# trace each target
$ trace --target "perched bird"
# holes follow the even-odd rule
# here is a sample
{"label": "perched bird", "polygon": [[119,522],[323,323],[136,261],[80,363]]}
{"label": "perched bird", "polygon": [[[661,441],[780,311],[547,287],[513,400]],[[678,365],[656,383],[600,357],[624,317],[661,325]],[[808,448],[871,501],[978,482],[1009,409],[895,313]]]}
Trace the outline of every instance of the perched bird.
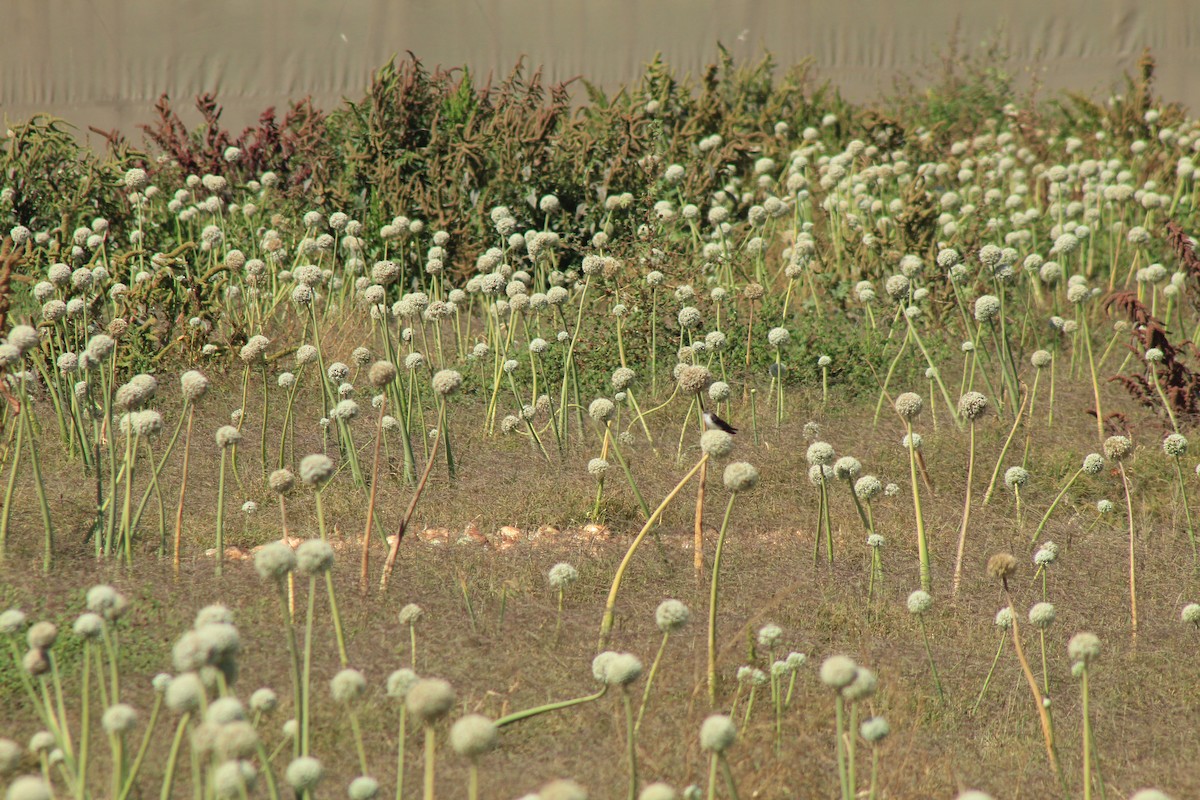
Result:
{"label": "perched bird", "polygon": [[732,435],[737,433],[737,429],[712,412],[704,411],[702,413],[706,430],[709,429],[718,429]]}

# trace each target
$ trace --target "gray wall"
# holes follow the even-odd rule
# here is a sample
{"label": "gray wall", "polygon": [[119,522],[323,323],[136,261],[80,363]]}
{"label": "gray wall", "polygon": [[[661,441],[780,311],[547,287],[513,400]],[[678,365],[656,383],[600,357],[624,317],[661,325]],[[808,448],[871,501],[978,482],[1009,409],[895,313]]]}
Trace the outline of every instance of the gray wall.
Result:
{"label": "gray wall", "polygon": [[784,65],[812,56],[821,75],[833,78],[852,99],[867,100],[890,87],[896,74],[918,75],[955,36],[964,50],[994,39],[1011,54],[1010,69],[1051,89],[1069,88],[1104,95],[1149,45],[1159,62],[1159,93],[1196,109],[1200,103],[1200,33],[1200,0],[964,0],[960,2],[901,0],[469,0],[0,0],[5,35],[0,54],[0,113],[15,121],[45,110],[77,124],[134,131],[137,123],[150,120],[154,101],[165,90],[183,107],[200,91],[216,90],[230,128],[251,123],[264,108],[312,93],[319,108],[331,109],[345,97],[359,98],[372,71],[393,54],[411,50],[429,66],[469,64],[477,76],[504,75],[522,54],[530,64],[545,64],[551,81],[581,75],[608,87],[637,77],[658,51],[681,74],[699,75],[716,56],[715,42],[724,42],[741,62],[753,59],[766,47]]}

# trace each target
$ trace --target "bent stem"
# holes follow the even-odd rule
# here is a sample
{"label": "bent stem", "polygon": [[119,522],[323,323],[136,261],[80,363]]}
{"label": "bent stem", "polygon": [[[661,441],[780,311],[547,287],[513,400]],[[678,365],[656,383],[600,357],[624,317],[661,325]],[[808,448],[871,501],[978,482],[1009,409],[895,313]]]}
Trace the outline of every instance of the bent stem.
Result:
{"label": "bent stem", "polygon": [[738,493],[732,492],[727,504],[715,551],[712,573],[708,627],[708,691],[711,706],[715,707],[717,699],[716,641],[717,635],[716,619],[718,606],[719,576],[720,565],[731,512]]}
{"label": "bent stem", "polygon": [[695,476],[709,459],[706,453],[700,460],[679,482],[676,486],[664,499],[652,514],[633,541],[617,569],[608,595],[600,629],[597,652],[604,650],[614,622],[614,611],[616,599],[625,573],[637,549],[647,534],[665,510],[667,506],[679,493],[691,478]]}

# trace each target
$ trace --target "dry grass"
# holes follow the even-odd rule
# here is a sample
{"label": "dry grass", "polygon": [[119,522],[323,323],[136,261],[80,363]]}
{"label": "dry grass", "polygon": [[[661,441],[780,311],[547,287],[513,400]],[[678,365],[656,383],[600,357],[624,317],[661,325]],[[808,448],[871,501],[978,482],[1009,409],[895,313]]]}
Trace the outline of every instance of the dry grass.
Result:
{"label": "dry grass", "polygon": [[[773,753],[770,702],[760,695],[754,719],[730,756],[743,798],[829,797],[835,786],[832,698],[815,674],[825,656],[844,652],[879,673],[880,690],[870,704],[893,728],[881,751],[883,798],[949,797],[962,788],[984,788],[1000,798],[1041,798],[1056,793],[1039,736],[1037,717],[1009,643],[978,714],[969,714],[997,647],[1001,591],[982,569],[992,552],[1011,549],[1021,565],[1012,586],[1021,613],[1041,598],[1026,538],[1062,481],[1096,445],[1085,398],[1060,391],[1055,430],[1045,432],[1043,404],[1030,458],[1031,482],[1024,492],[1026,534],[1016,533],[1011,494],[1001,486],[988,507],[979,505],[1007,427],[992,418],[980,426],[975,497],[962,594],[952,606],[948,593],[965,477],[965,438],[922,417],[926,458],[938,493],[924,498],[934,561],[935,605],[925,620],[950,704],[942,708],[933,689],[918,628],[903,600],[919,582],[901,425],[886,413],[875,434],[861,405],[821,415],[817,395],[797,396],[782,430],[763,429],[763,445],[754,447],[747,418],[734,455],[759,466],[764,482],[735,506],[723,576],[720,624],[725,705],[739,664],[766,666],[764,653],[753,653],[752,633],[768,621],[784,628],[784,649],[808,653],[784,727],[782,755]],[[409,661],[407,634],[395,620],[400,606],[415,600],[427,610],[418,630],[418,671],[450,680],[459,692],[457,712],[504,713],[593,691],[590,664],[608,583],[637,524],[637,508],[614,463],[605,492],[610,539],[577,536],[595,493],[582,448],[552,466],[514,437],[487,441],[468,428],[463,410],[452,427],[462,471],[455,484],[438,468],[410,530],[447,528],[450,545],[406,539],[388,596],[357,592],[357,550],[366,500],[343,482],[332,485],[325,510],[347,547],[336,571],[352,664],[372,683],[362,717],[372,771],[391,792],[397,713],[382,691],[386,674]],[[1065,642],[1078,630],[1093,630],[1105,644],[1092,684],[1094,727],[1110,798],[1155,784],[1180,797],[1200,796],[1191,739],[1181,735],[1200,707],[1189,687],[1200,681],[1197,632],[1178,623],[1181,605],[1200,596],[1181,520],[1174,519],[1170,466],[1157,447],[1159,432],[1146,420],[1131,465],[1139,539],[1140,634],[1135,649],[1129,633],[1125,520],[1118,512],[1089,531],[1097,498],[1119,499],[1120,480],[1107,472],[1079,482],[1052,519],[1045,536],[1064,546],[1048,582],[1059,617],[1046,636],[1052,710],[1061,759],[1074,794],[1079,794],[1079,700]],[[221,601],[234,609],[244,643],[238,692],[244,696],[263,684],[290,693],[278,607],[247,561],[236,564],[217,582],[202,551],[211,544],[217,451],[210,436],[234,398],[228,381],[208,400],[194,445],[184,568],[178,576],[156,559],[150,535],[132,571],[93,561],[82,539],[91,518],[90,489],[52,478],[60,556],[52,581],[30,571],[40,547],[40,525],[28,486],[18,495],[10,562],[0,569],[0,603],[67,624],[80,611],[85,587],[109,580],[134,601],[122,633],[130,700],[147,709],[150,677],[170,666],[170,646],[204,604]],[[696,735],[708,710],[704,688],[706,582],[698,586],[691,567],[691,501],[683,499],[665,517],[659,538],[641,549],[620,596],[613,646],[651,660],[659,639],[652,612],[662,598],[677,597],[693,610],[693,622],[669,646],[638,743],[644,779],[702,784],[707,766]],[[602,799],[624,793],[623,719],[613,696],[599,702],[520,723],[503,731],[501,749],[484,760],[484,796],[515,797],[554,777],[572,776]],[[832,487],[836,564],[812,565],[816,494],[808,481],[801,427],[810,418],[822,418],[823,437],[903,492],[876,504],[877,529],[886,536],[884,592],[870,608],[865,604],[870,549],[844,485]],[[247,548],[278,536],[277,505],[259,485],[255,411],[247,423],[240,468],[250,490],[230,503],[228,543]],[[335,797],[356,773],[347,724],[327,702],[317,704],[315,751],[330,771],[322,795]],[[629,448],[642,491],[653,506],[696,456],[688,452],[682,468],[639,447]],[[452,543],[469,522],[491,536],[500,525],[561,527],[564,533],[504,549]],[[0,672],[0,711],[8,735],[28,738],[31,723],[8,664]],[[562,636],[554,642],[555,602],[544,575],[559,560],[577,565],[581,580],[568,590]],[[338,666],[330,625],[320,629],[313,683],[321,695]],[[381,487],[378,514],[389,533],[402,516],[409,492],[392,478]],[[312,499],[298,491],[289,502],[290,525],[298,536],[316,535]],[[465,764],[445,749],[438,783],[447,797],[465,786]],[[726,495],[712,472],[708,524],[715,527]],[[270,746],[291,712],[285,700],[266,730]],[[409,786],[420,783],[416,738],[410,747]],[[1037,637],[1024,625],[1026,648],[1040,675]],[[306,431],[296,455],[320,448],[319,432]],[[260,512],[245,521],[236,509],[245,498],[258,500]],[[368,446],[366,414],[356,425],[356,442]],[[465,584],[478,620],[472,628],[460,584]],[[47,474],[76,474],[51,458]],[[679,428],[661,431],[672,452]],[[385,554],[381,543],[374,548],[376,575]],[[1020,463],[1019,440],[1004,465]],[[67,673],[76,652],[63,652]]]}

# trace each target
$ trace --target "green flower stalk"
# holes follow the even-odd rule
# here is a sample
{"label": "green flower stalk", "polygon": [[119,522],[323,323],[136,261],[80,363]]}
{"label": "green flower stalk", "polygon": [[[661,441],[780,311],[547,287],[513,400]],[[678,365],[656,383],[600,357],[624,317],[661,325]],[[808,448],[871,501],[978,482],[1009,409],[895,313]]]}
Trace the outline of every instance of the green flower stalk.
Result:
{"label": "green flower stalk", "polygon": [[853,683],[857,676],[859,668],[851,658],[840,655],[834,655],[825,659],[820,669],[820,680],[833,691],[835,696],[835,723],[836,731],[835,748],[841,800],[853,800],[853,790],[849,782],[845,736],[845,699],[841,691]]}
{"label": "green flower stalk", "polygon": [[720,566],[731,513],[738,494],[754,489],[758,484],[760,477],[757,469],[747,462],[734,462],[726,466],[723,477],[726,489],[731,493],[718,535],[712,570],[712,579],[709,600],[708,643],[708,690],[710,705],[715,707],[717,702],[718,680],[716,664],[717,646],[717,614],[719,595]]}
{"label": "green flower stalk", "polygon": [[228,425],[220,427],[216,434],[216,441],[221,450],[221,456],[218,477],[218,488],[216,526],[216,575],[223,575],[224,543],[224,508],[226,463],[228,452],[241,441],[242,435],[235,426]]}
{"label": "green flower stalk", "polygon": [[926,592],[930,592],[932,588],[930,559],[918,486],[916,442],[911,422],[921,413],[923,403],[919,394],[908,392],[897,396],[895,403],[895,410],[905,424],[907,435],[907,448],[909,452],[910,476],[917,536],[921,589]]}
{"label": "green flower stalk", "polygon": [[435,723],[449,712],[455,703],[455,693],[450,684],[443,680],[435,678],[419,679],[409,690],[405,699],[405,706],[409,714],[422,724],[424,735],[424,800],[434,800],[435,795],[436,753],[436,736]]}
{"label": "green flower stalk", "polygon": [[437,400],[439,416],[439,425],[438,436],[444,443],[444,449],[446,456],[449,477],[453,480],[456,476],[456,469],[449,436],[447,406],[447,398],[461,387],[462,377],[459,372],[444,368],[433,376],[432,385]]}
{"label": "green flower stalk", "polygon": [[728,792],[731,800],[737,800],[738,796],[733,778],[725,753],[735,743],[737,736],[737,727],[729,717],[715,713],[706,719],[700,729],[700,742],[702,750],[710,754],[710,760],[707,795],[708,800],[715,800],[718,768],[722,770]]}
{"label": "green flower stalk", "polygon": [[615,604],[622,580],[637,549],[648,533],[653,527],[671,501],[676,497],[691,478],[697,474],[710,457],[705,453],[700,460],[679,482],[676,486],[664,499],[648,519],[634,539],[617,569],[609,591],[600,628],[598,650],[604,650],[615,619]]}
{"label": "green flower stalk", "polygon": [[677,633],[685,627],[690,619],[690,611],[680,600],[668,599],[660,603],[655,612],[656,625],[663,634],[661,642],[649,672],[634,726],[635,733],[639,730],[647,707],[651,689],[671,633]]}
{"label": "green flower stalk", "polygon": [[[578,571],[570,564],[563,562],[554,565],[548,572],[548,580],[550,587],[557,593],[557,604],[554,640],[557,641],[561,627],[564,595],[566,588],[578,580]],[[654,675],[652,670],[651,677]]]}
{"label": "green flower stalk", "polygon": [[911,615],[916,617],[922,634],[922,638],[932,676],[940,699],[946,704],[946,699],[944,691],[932,652],[926,627],[924,621],[924,616],[932,604],[932,598],[926,591],[918,590],[911,593],[907,600],[907,607]]}
{"label": "green flower stalk", "polygon": [[1198,559],[1197,546],[1187,490],[1184,482],[1180,459],[1186,454],[1188,447],[1188,439],[1179,433],[1173,433],[1164,438],[1162,445],[1164,453],[1172,459],[1182,502],[1185,513],[1185,521],[1194,564]]}
{"label": "green flower stalk", "polygon": [[988,402],[985,396],[978,392],[968,392],[960,398],[958,406],[958,415],[969,423],[969,442],[967,474],[967,482],[952,585],[952,597],[956,597],[961,580],[963,559],[971,507],[975,454],[975,423],[987,411]]}
{"label": "green flower stalk", "polygon": [[410,666],[414,671],[416,668],[416,653],[417,653],[415,628],[417,623],[424,615],[424,611],[421,606],[414,603],[410,603],[403,606],[399,613],[399,621],[401,625],[408,628],[410,643]]}
{"label": "green flower stalk", "polygon": [[1135,526],[1129,481],[1124,461],[1133,451],[1133,443],[1125,436],[1112,436],[1105,440],[1103,449],[1106,458],[1117,463],[1120,472],[1126,505],[1129,536],[1128,542],[1129,568],[1129,585],[1131,620],[1131,637],[1136,646],[1138,626],[1135,556]]}
{"label": "green flower stalk", "polygon": [[495,749],[499,740],[499,729],[493,721],[481,715],[473,714],[458,719],[451,728],[449,737],[451,746],[457,754],[467,759],[469,764],[468,781],[468,800],[479,800],[479,776],[478,761],[482,756]]}
{"label": "green flower stalk", "polygon": [[1008,635],[1008,631],[1011,626],[1012,612],[1010,608],[1006,606],[996,614],[995,621],[996,626],[1000,629],[999,640],[997,651],[990,668],[986,676],[977,699],[971,708],[970,713],[974,714],[983,700],[1001,656]]}
{"label": "green flower stalk", "polygon": [[832,535],[829,517],[828,484],[826,478],[826,471],[832,478],[833,472],[829,465],[833,462],[834,450],[830,444],[818,441],[811,444],[807,450],[806,457],[810,467],[809,473],[810,481],[817,486],[819,494],[818,523],[814,548],[814,566],[819,559],[820,543],[823,531],[825,540],[828,564],[833,565]]}
{"label": "green flower stalk", "polygon": [[1072,671],[1080,680],[1081,697],[1082,701],[1081,706],[1083,725],[1082,760],[1083,794],[1084,800],[1092,800],[1092,756],[1094,752],[1094,744],[1090,718],[1089,667],[1098,659],[1101,647],[1100,640],[1095,634],[1085,632],[1076,634],[1068,643],[1068,653],[1073,663]]}
{"label": "green flower stalk", "polygon": [[416,673],[410,669],[403,668],[393,671],[389,676],[386,683],[387,696],[399,702],[399,716],[397,740],[396,779],[396,800],[403,800],[404,776],[405,746],[407,735],[407,709],[406,700],[408,693],[419,679]]}
{"label": "green flower stalk", "polygon": [[1094,476],[1099,474],[1104,469],[1104,458],[1095,452],[1086,456],[1081,467],[1069,478],[1048,508],[1030,539],[1031,546],[1040,536],[1048,520],[1062,498],[1080,476],[1085,473]]}
{"label": "green flower stalk", "polygon": [[366,680],[360,671],[349,668],[342,668],[330,681],[331,696],[336,704],[345,707],[350,721],[355,747],[358,757],[361,772],[365,774],[368,770],[362,732],[358,717],[357,706],[366,690]]}

